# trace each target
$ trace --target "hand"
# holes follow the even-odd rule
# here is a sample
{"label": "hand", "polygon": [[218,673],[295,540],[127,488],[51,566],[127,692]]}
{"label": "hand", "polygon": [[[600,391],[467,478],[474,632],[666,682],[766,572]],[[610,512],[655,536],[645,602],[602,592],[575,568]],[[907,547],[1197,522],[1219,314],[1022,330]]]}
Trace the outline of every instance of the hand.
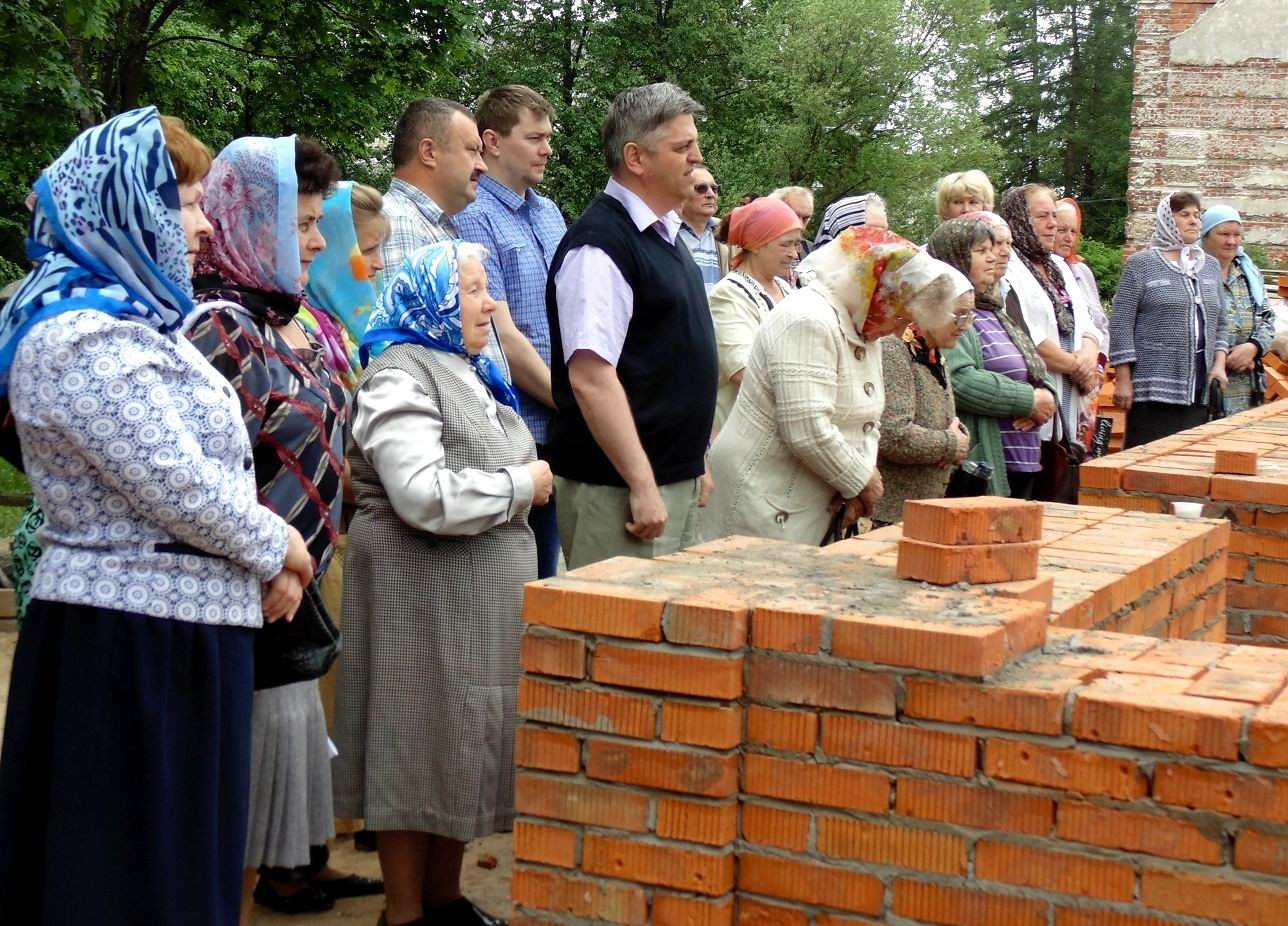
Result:
{"label": "hand", "polygon": [[970,445],[970,438],[969,434],[957,417],[954,417],[950,423],[948,431],[956,436],[957,440],[957,449],[953,461],[953,465],[959,465],[965,458],[969,451]]}
{"label": "hand", "polygon": [[1245,342],[1230,350],[1226,358],[1226,370],[1230,373],[1242,373],[1251,370],[1257,357],[1257,346],[1250,342]]}
{"label": "hand", "polygon": [[1096,358],[1087,356],[1081,353],[1071,353],[1072,366],[1067,374],[1076,381],[1081,381],[1096,370]]}
{"label": "hand", "polygon": [[632,520],[627,522],[625,527],[628,532],[642,540],[656,539],[664,532],[668,518],[668,513],[657,486],[652,482],[641,488],[631,488],[629,497]]}
{"label": "hand", "polygon": [[1209,382],[1217,382],[1223,390],[1228,387],[1228,377],[1224,363],[1218,361],[1213,367],[1209,376]]}
{"label": "hand", "polygon": [[287,525],[288,545],[282,570],[293,573],[298,579],[301,585],[305,585],[312,581],[314,574],[314,567],[313,560],[301,535],[294,527]]}
{"label": "hand", "polygon": [[854,498],[845,500],[845,510],[842,521],[842,530],[845,530],[857,522],[859,518],[864,515],[864,504],[859,496]]}
{"label": "hand", "polygon": [[879,470],[874,468],[871,478],[861,491],[857,497],[862,506],[862,515],[871,516],[875,511],[877,505],[883,494],[883,484],[881,475]]}
{"label": "hand", "polygon": [[1018,418],[1012,420],[1012,425],[1013,429],[1021,433],[1030,431],[1039,426],[1041,424],[1032,418]]}
{"label": "hand", "polygon": [[700,479],[698,507],[702,508],[706,507],[715,487],[714,479],[708,462]]}
{"label": "hand", "polygon": [[553,492],[553,476],[549,464],[542,460],[537,460],[526,465],[533,483],[533,506],[541,506],[547,504]]}
{"label": "hand", "polygon": [[[1019,420],[1029,420],[1033,423],[1044,424],[1055,416],[1056,406],[1054,395],[1048,389],[1042,388],[1035,388],[1033,408],[1028,419]],[[1016,423],[1018,429],[1018,419]]]}
{"label": "hand", "polygon": [[269,623],[284,617],[288,622],[292,620],[302,600],[304,586],[295,572],[284,569],[278,575],[262,585],[262,609],[264,620]]}
{"label": "hand", "polygon": [[1120,373],[1116,377],[1114,383],[1114,406],[1130,412],[1133,402],[1133,388],[1130,375],[1125,376]]}

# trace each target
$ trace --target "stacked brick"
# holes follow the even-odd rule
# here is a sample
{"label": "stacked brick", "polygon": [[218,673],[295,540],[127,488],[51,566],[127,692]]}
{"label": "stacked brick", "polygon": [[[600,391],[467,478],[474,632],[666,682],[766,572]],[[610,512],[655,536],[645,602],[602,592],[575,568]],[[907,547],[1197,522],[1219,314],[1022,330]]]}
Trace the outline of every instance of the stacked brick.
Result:
{"label": "stacked brick", "polygon": [[1043,510],[1039,504],[1017,500],[982,497],[966,499],[944,499],[908,502],[905,507],[902,535],[898,541],[896,571],[898,578],[922,580],[941,585],[998,583],[1033,579],[1037,576]]}
{"label": "stacked brick", "polygon": [[[513,890],[518,926],[615,923],[642,926],[852,926],[890,923],[953,926],[1280,926],[1288,902],[1288,652],[1050,627],[1049,580],[944,588],[899,579],[878,559],[897,556],[894,542],[853,542],[823,549],[733,537],[657,561],[612,560],[528,586],[525,608]],[[1203,522],[1174,522],[1173,552],[1229,534]],[[1121,538],[1125,549],[1170,535],[1149,516],[1124,514],[1139,533]],[[1064,508],[1046,510],[1045,528],[1078,534]]]}
{"label": "stacked brick", "polygon": [[1227,519],[1232,525],[1226,588],[1227,640],[1271,646],[1288,646],[1288,402],[1276,402],[1136,448],[1086,463],[1082,468],[1081,505],[1126,508],[1157,512],[1170,510],[1172,502],[1198,502],[1205,516]]}

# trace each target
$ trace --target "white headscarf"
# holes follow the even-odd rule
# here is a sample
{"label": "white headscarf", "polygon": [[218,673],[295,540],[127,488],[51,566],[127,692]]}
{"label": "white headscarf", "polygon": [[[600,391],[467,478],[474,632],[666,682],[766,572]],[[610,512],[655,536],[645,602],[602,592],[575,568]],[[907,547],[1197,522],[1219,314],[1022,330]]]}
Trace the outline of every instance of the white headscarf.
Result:
{"label": "white headscarf", "polygon": [[1180,269],[1187,275],[1193,277],[1201,270],[1208,256],[1197,240],[1191,244],[1186,244],[1181,236],[1171,208],[1171,194],[1165,193],[1157,206],[1153,236],[1150,242],[1150,246],[1161,251],[1180,250]]}

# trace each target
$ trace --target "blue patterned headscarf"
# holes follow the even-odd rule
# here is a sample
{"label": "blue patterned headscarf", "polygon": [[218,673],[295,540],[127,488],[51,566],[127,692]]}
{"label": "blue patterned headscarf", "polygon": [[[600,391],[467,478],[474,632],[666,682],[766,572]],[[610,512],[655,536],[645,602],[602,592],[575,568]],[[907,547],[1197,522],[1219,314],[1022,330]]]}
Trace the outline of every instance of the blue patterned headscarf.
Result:
{"label": "blue patterned headscarf", "polygon": [[33,186],[36,198],[27,241],[27,257],[37,264],[0,314],[0,395],[8,392],[8,374],[20,339],[38,322],[63,312],[90,309],[140,321],[168,335],[177,330],[194,306],[176,176],[156,108],[148,107],[126,112],[82,133],[42,174]]}
{"label": "blue patterned headscarf", "polygon": [[393,343],[415,343],[437,350],[467,357],[472,367],[498,401],[517,411],[518,401],[516,392],[495,364],[483,354],[469,354],[463,340],[460,307],[459,247],[465,242],[453,240],[427,245],[408,256],[382,291],[362,339],[360,349],[364,365]]}
{"label": "blue patterned headscarf", "polygon": [[324,212],[319,226],[328,247],[315,258],[311,267],[306,292],[310,303],[324,310],[340,323],[355,341],[361,340],[377,298],[376,283],[369,274],[359,246],[352,207],[353,181],[343,181],[337,185],[335,192],[324,201]]}
{"label": "blue patterned headscarf", "polygon": [[[1264,279],[1260,271],[1241,245],[1237,250],[1235,260],[1242,270],[1248,283],[1250,294],[1254,303],[1259,306],[1266,303]],[[1203,213],[1201,223],[1201,234],[1203,238],[1216,226],[1229,222],[1236,222],[1242,227],[1243,223],[1240,213],[1232,207],[1225,205],[1216,205],[1209,208]]]}

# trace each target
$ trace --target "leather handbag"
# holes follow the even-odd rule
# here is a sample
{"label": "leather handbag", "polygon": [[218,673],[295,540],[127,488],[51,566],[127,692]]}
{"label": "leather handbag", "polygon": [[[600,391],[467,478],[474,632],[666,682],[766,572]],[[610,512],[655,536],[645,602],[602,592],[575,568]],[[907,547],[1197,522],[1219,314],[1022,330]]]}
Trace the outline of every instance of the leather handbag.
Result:
{"label": "leather handbag", "polygon": [[299,608],[291,621],[279,620],[264,625],[255,636],[254,689],[261,690],[322,678],[340,654],[341,636],[324,603],[315,581],[311,581],[305,588]]}
{"label": "leather handbag", "polygon": [[983,496],[989,494],[989,483],[993,473],[993,466],[985,461],[966,460],[959,466],[955,468],[949,480],[945,494],[945,498],[959,498]]}
{"label": "leather handbag", "polygon": [[1207,420],[1212,421],[1224,418],[1226,414],[1223,388],[1214,380],[1209,382],[1207,398]]}
{"label": "leather handbag", "polygon": [[1072,436],[1062,407],[1058,407],[1059,436],[1041,444],[1041,469],[1034,482],[1033,499],[1040,501],[1077,504],[1080,480],[1080,467],[1086,455],[1086,448]]}

